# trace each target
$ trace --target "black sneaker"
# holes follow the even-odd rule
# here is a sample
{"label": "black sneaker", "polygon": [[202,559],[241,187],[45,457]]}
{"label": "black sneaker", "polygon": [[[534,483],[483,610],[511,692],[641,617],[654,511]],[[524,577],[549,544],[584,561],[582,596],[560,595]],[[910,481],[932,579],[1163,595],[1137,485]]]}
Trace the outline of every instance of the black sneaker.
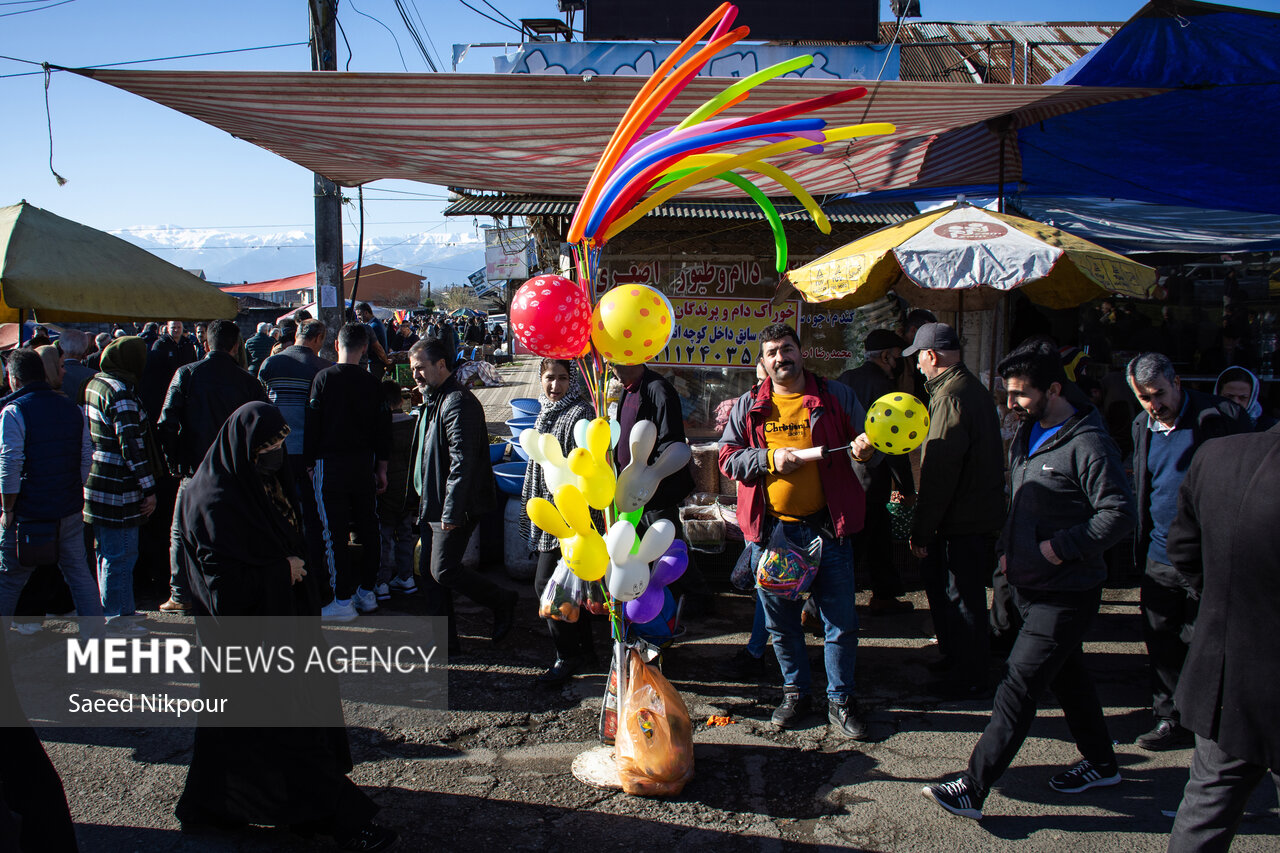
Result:
{"label": "black sneaker", "polygon": [[1163,751],[1188,748],[1194,745],[1194,739],[1192,733],[1171,719],[1160,719],[1154,729],[1138,737],[1135,742],[1137,746],[1148,751]]}
{"label": "black sneaker", "polygon": [[774,712],[771,718],[772,724],[781,729],[794,728],[801,718],[812,711],[813,701],[811,696],[797,692],[784,692],[783,701]]}
{"label": "black sneaker", "polygon": [[867,725],[859,710],[856,700],[849,699],[842,703],[829,701],[828,712],[828,718],[830,725],[834,727],[837,732],[853,740],[862,741],[867,739]]}
{"label": "black sneaker", "polygon": [[1117,764],[1095,766],[1085,758],[1079,762],[1069,770],[1054,776],[1049,781],[1050,787],[1057,791],[1065,793],[1079,793],[1093,787],[1112,786],[1120,783],[1122,779]]}
{"label": "black sneaker", "polygon": [[758,657],[754,656],[745,647],[738,650],[730,661],[728,669],[735,676],[750,681],[762,681],[769,677],[772,670],[777,670],[776,661],[772,667],[769,658],[773,657],[772,651],[767,649],[765,655]]}
{"label": "black sneaker", "polygon": [[926,786],[922,790],[922,794],[931,799],[947,811],[959,816],[979,820],[983,817],[982,808],[985,797],[970,785],[965,776],[949,782]]}
{"label": "black sneaker", "polygon": [[335,841],[339,849],[359,853],[375,853],[389,849],[397,843],[399,836],[397,831],[370,821],[349,836],[335,837]]}

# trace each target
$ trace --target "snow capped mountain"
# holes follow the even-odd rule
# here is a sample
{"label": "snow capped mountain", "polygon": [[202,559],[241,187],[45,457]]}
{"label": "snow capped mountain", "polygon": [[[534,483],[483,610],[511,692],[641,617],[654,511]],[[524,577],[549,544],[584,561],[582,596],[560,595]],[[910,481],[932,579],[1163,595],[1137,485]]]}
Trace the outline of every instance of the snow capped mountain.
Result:
{"label": "snow capped mountain", "polygon": [[[180,267],[203,270],[208,281],[238,283],[267,280],[308,272],[315,269],[314,240],[312,232],[297,229],[268,234],[159,226],[116,231],[112,233]],[[402,236],[366,237],[363,258],[365,264],[378,263],[420,274],[437,288],[466,283],[468,274],[484,266],[484,242],[473,233],[450,233],[424,232]],[[344,241],[343,261],[356,261],[358,248],[354,241],[348,239]]]}

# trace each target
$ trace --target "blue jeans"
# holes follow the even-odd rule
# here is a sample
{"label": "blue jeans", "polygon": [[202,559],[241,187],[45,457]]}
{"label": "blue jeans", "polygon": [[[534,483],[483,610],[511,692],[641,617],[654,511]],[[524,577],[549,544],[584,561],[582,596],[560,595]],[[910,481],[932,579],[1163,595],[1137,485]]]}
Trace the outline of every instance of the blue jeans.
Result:
{"label": "blue jeans", "polygon": [[[854,677],[856,659],[858,624],[855,597],[856,591],[852,550],[849,538],[831,539],[824,536],[822,557],[819,570],[810,590],[825,628],[824,660],[827,678],[827,696],[830,701],[841,703],[856,696]],[[764,591],[758,591],[764,606],[767,625],[782,674],[785,689],[806,694],[811,690],[810,670],[801,618],[804,601],[790,601]],[[807,536],[819,535],[819,531],[802,522],[785,522],[787,532],[798,540]]]}
{"label": "blue jeans", "polygon": [[104,615],[109,626],[122,622],[127,623],[135,612],[133,584],[133,572],[138,557],[139,527],[109,527],[97,523],[94,528],[96,542],[98,578]]}
{"label": "blue jeans", "polygon": [[[59,520],[59,568],[67,584],[77,611],[81,633],[93,635],[101,630],[103,612],[96,583],[88,564],[85,549],[83,516],[78,512]],[[34,569],[18,565],[16,529],[12,526],[0,532],[0,614],[7,620],[13,617],[19,597]]]}

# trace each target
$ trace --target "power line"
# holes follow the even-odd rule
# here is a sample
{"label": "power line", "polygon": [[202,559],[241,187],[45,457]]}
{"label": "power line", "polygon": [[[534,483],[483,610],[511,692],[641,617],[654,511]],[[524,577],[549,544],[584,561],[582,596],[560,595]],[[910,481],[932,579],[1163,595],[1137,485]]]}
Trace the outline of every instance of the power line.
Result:
{"label": "power line", "polygon": [[73,2],[76,0],[60,0],[60,2],[55,2],[51,4],[37,8],[28,9],[0,14],[0,18],[19,15],[34,12],[42,11]]}
{"label": "power line", "polygon": [[398,40],[393,30],[379,19],[360,10],[348,1],[348,4],[356,13],[368,18],[383,27],[391,36],[395,45],[403,67],[406,72],[408,71],[407,64],[404,59]]}
{"label": "power line", "polygon": [[[295,42],[246,48],[204,52],[101,64],[73,67],[50,64],[50,69],[58,71],[106,68],[200,57],[222,55],[301,46],[307,46],[309,42]],[[2,75],[0,78],[31,76],[45,73],[41,71]],[[5,56],[0,56],[0,58],[35,65],[43,65],[44,63]]]}
{"label": "power line", "polygon": [[518,27],[520,25],[499,9],[491,2],[488,0],[482,0],[485,4],[487,6],[496,12],[503,18],[511,24]]}
{"label": "power line", "polygon": [[439,65],[443,66],[445,64],[437,47],[435,46],[420,10],[417,5],[416,0],[409,0],[417,17],[419,26],[421,27],[424,35],[431,49],[435,53],[435,57]]}
{"label": "power line", "polygon": [[462,5],[485,18],[501,26],[516,30],[523,36],[524,32],[522,28],[508,24],[501,20],[493,17],[471,5],[464,0],[458,0]]}

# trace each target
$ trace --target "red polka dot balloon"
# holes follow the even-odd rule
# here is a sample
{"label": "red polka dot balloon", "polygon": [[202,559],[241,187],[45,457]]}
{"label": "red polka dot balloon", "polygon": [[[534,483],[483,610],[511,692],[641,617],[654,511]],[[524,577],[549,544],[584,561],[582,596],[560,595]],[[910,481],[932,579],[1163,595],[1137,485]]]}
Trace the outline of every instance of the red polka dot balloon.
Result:
{"label": "red polka dot balloon", "polygon": [[541,357],[571,359],[581,356],[588,349],[591,327],[591,308],[583,291],[575,282],[558,275],[539,275],[525,282],[518,290],[511,304],[510,319],[515,337],[533,353]]}
{"label": "red polka dot balloon", "polygon": [[646,285],[621,285],[610,290],[599,300],[591,319],[591,336],[596,348],[607,361],[622,364],[640,364],[651,360],[665,348],[671,336],[673,319],[669,305],[660,292]]}

